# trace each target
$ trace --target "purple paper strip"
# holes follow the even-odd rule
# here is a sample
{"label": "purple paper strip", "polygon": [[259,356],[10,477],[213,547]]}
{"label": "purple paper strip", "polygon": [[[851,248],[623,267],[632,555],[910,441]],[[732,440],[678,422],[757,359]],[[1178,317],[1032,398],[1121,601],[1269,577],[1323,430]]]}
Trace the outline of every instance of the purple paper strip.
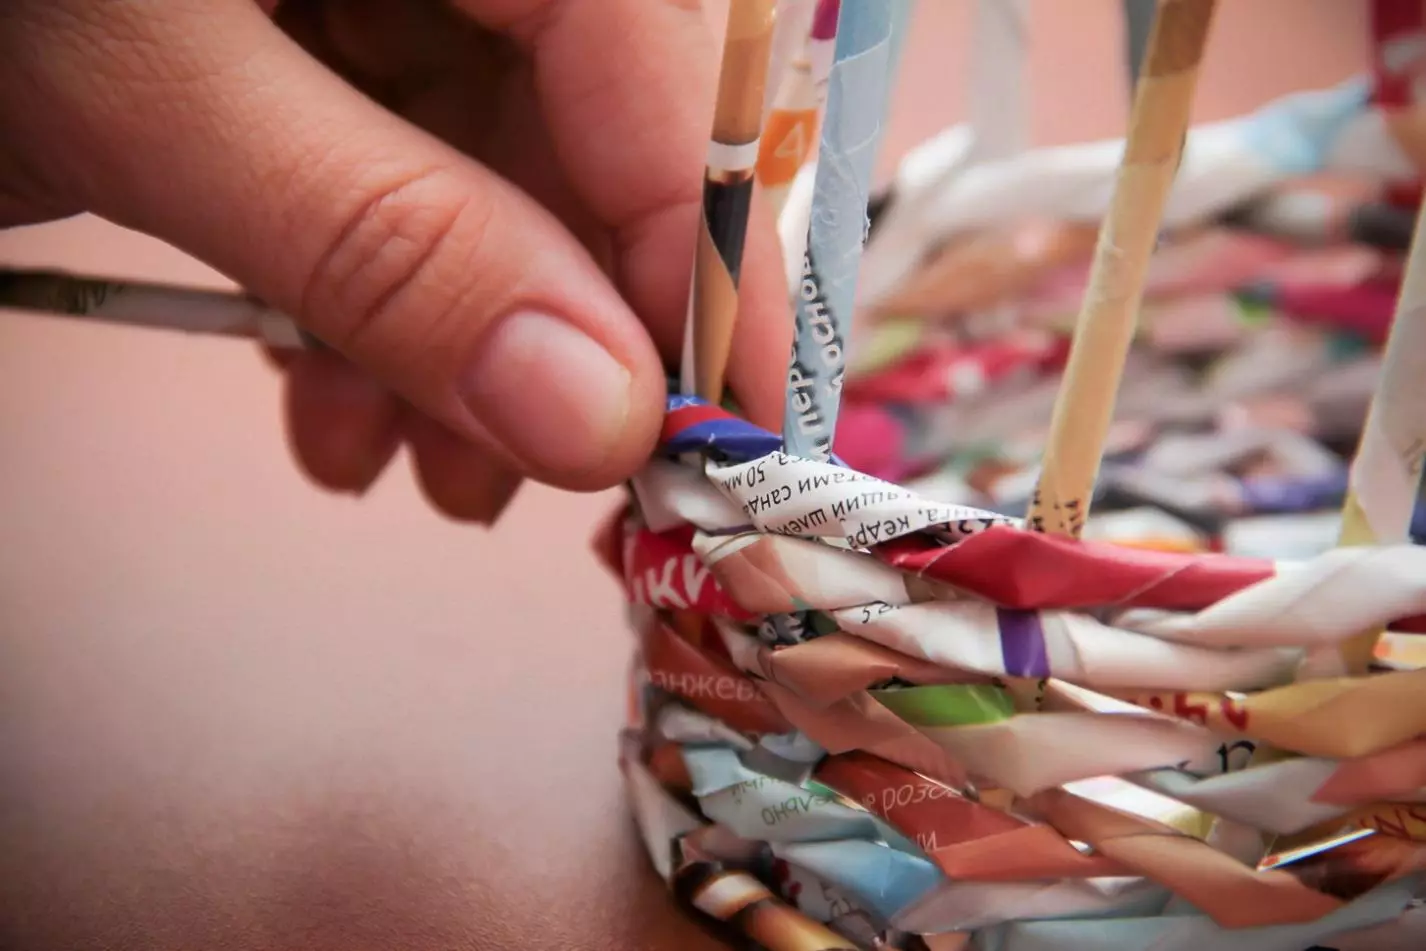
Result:
{"label": "purple paper strip", "polygon": [[1003,663],[1007,675],[1018,677],[1047,677],[1051,675],[1039,612],[1004,608],[997,608],[997,617],[1001,640]]}

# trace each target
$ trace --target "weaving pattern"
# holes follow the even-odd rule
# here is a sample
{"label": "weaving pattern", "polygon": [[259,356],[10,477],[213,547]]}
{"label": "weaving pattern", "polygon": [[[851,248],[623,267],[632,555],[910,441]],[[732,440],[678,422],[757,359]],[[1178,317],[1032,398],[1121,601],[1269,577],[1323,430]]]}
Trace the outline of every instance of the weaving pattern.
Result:
{"label": "weaving pattern", "polygon": [[[1104,928],[1125,932],[1115,948],[1305,947],[1363,929],[1413,926],[1426,877],[1426,669],[1377,670],[1367,676],[1292,682],[1302,653],[1375,626],[1406,640],[1426,629],[1426,548],[1408,545],[1334,549],[1306,562],[1283,563],[1211,553],[1158,551],[1040,535],[995,512],[941,503],[841,466],[770,453],[751,425],[688,398],[673,397],[663,454],[633,485],[637,502],[612,528],[639,645],[623,759],[640,823],[653,849],[689,848],[758,874],[798,909],[869,945],[944,947],[952,934],[973,948],[1096,947]],[[1243,835],[1277,837],[1273,853],[1255,866],[1239,860],[1233,844]],[[1280,751],[1271,762],[1249,762],[1260,744]]]}

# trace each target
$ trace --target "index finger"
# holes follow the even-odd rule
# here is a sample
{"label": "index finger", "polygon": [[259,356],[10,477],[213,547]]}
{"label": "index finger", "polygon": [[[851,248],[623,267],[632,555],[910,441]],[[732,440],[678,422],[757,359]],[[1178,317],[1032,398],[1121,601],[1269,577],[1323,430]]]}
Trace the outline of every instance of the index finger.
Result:
{"label": "index finger", "polygon": [[[482,25],[508,35],[532,56],[537,91],[556,151],[574,189],[611,231],[615,253],[615,282],[669,361],[677,356],[684,326],[702,191],[702,173],[710,133],[720,60],[700,2],[693,0],[456,0],[455,4]],[[728,379],[744,411],[765,425],[779,422],[792,330],[781,252],[770,212],[760,201],[755,202],[741,278],[741,305]]]}

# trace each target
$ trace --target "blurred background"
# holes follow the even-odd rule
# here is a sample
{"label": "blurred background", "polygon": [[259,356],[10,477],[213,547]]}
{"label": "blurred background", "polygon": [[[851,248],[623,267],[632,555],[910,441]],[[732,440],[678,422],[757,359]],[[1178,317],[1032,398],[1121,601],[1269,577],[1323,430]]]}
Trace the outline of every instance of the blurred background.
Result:
{"label": "blurred background", "polygon": [[[446,522],[427,508],[399,464],[364,498],[329,496],[308,485],[289,460],[280,423],[278,379],[250,346],[2,313],[0,317],[0,798],[0,947],[68,947],[120,927],[164,947],[181,919],[208,933],[294,926],[286,908],[339,907],[352,882],[390,881],[391,907],[362,912],[408,915],[425,929],[457,928],[478,871],[511,861],[503,889],[547,889],[577,872],[526,850],[536,840],[580,850],[579,829],[642,876],[619,803],[614,755],[628,645],[616,586],[589,555],[588,537],[618,495],[572,496],[527,485],[494,533]],[[1328,86],[1364,68],[1368,49],[1367,4],[1353,0],[1234,0],[1221,4],[1198,94],[1198,120],[1226,118],[1293,90]],[[1031,0],[1030,79],[1036,143],[1061,143],[1122,134],[1127,112],[1125,61],[1117,0]],[[923,0],[910,38],[882,172],[908,147],[963,116],[971,0]],[[0,232],[0,262],[222,286],[224,279],[170,247],[94,219]],[[412,896],[401,881],[442,881]]]}

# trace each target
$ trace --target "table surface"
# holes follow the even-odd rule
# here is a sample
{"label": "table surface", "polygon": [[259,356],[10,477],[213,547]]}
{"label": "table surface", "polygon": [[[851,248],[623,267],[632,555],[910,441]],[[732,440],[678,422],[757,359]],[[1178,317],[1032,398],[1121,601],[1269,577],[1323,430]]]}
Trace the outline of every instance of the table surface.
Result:
{"label": "table surface", "polygon": [[[722,946],[678,910],[648,864],[624,801],[616,754],[630,642],[617,587],[589,552],[593,527],[618,504],[618,495],[572,496],[526,486],[498,533],[445,522],[425,507],[400,464],[363,500],[319,494],[301,480],[283,451],[275,377],[248,345],[5,314],[0,324],[0,527],[0,858],[0,947],[27,951],[105,948],[341,951],[542,948],[711,950]],[[112,231],[92,222],[0,238],[8,260],[42,262],[58,242],[71,260],[114,248]],[[126,238],[125,273],[204,281],[213,276],[152,242]]]}

